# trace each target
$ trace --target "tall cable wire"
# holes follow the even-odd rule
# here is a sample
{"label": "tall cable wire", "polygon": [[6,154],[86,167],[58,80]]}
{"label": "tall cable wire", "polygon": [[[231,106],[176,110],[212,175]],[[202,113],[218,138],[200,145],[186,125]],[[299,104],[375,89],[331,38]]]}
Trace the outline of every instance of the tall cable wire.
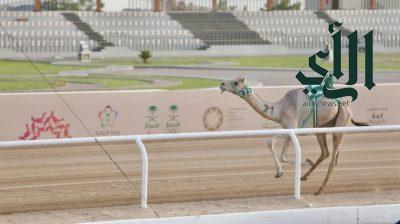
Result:
{"label": "tall cable wire", "polygon": [[[46,82],[52,90],[56,95],[73,115],[84,128],[89,135],[94,139],[96,144],[100,147],[103,152],[119,171],[130,185],[134,188],[137,193],[143,198],[142,192],[137,189],[134,183],[123,170],[118,163],[114,160],[110,154],[92,133],[88,127],[64,98],[57,90],[51,82],[41,71],[36,64],[23,49],[18,43],[16,39],[5,27],[1,21],[0,25],[2,29],[6,34],[12,41],[12,42],[16,47],[32,65],[34,68],[41,76]],[[150,206],[148,206],[158,218],[160,215]],[[145,200],[147,204],[147,199],[145,199]]]}

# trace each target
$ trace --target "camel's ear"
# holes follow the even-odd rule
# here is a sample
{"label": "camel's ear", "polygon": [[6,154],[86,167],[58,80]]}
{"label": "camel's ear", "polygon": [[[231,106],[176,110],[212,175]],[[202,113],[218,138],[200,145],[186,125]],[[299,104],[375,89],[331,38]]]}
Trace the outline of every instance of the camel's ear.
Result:
{"label": "camel's ear", "polygon": [[238,82],[245,83],[246,79],[245,77],[241,76],[240,75],[237,79]]}

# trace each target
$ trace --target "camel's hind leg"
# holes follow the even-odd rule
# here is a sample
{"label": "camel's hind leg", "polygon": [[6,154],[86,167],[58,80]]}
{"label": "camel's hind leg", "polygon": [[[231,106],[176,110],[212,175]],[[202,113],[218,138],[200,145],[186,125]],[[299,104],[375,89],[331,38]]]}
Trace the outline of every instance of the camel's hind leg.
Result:
{"label": "camel's hind leg", "polygon": [[326,139],[326,134],[316,134],[317,138],[321,151],[320,157],[318,159],[312,166],[303,176],[301,179],[301,180],[305,181],[310,174],[314,171],[323,160],[329,157],[329,152]]}
{"label": "camel's hind leg", "polygon": [[[324,181],[322,185],[319,189],[315,194],[316,195],[323,193],[326,187],[328,181],[337,163],[339,152],[339,148],[342,142],[343,142],[343,138],[344,134],[342,133],[334,133],[333,136],[333,148],[332,159],[326,176]],[[337,127],[341,127],[348,126],[350,122],[351,116],[351,112],[349,108],[343,107],[339,107],[339,113],[336,120],[335,125]]]}
{"label": "camel's hind leg", "polygon": [[339,147],[343,140],[343,133],[336,133],[334,134],[333,135],[333,147],[332,159],[326,176],[324,181],[322,185],[319,189],[315,194],[316,195],[323,193],[326,187],[326,186],[331,174],[332,174],[334,167],[336,166],[339,152]]}
{"label": "camel's hind leg", "polygon": [[338,151],[336,155],[335,165],[336,167],[338,163],[338,159],[339,157],[340,151]]}

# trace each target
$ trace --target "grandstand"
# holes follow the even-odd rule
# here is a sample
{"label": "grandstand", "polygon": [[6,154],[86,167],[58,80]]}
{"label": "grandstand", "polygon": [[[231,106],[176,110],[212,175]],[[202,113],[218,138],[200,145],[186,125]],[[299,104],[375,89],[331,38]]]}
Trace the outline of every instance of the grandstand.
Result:
{"label": "grandstand", "polygon": [[[344,22],[344,35],[356,29],[361,33],[365,33],[369,30],[375,30],[375,43],[391,51],[399,51],[400,39],[398,23],[400,18],[400,11],[395,4],[385,0],[378,1],[370,0],[369,5],[364,1],[358,1],[361,8],[368,6],[373,9],[363,10],[350,10],[346,8],[335,10],[322,10],[336,7],[335,4],[331,5],[316,4],[317,1],[300,1],[302,10],[274,10],[270,7],[271,1],[255,1],[249,5],[238,4],[232,7],[232,1],[228,1],[224,8],[219,1],[192,1],[184,6],[174,7],[164,4],[164,11],[157,1],[152,4],[140,4],[130,1],[128,10],[117,12],[84,11],[73,12],[69,11],[44,11],[32,1],[30,11],[19,11],[18,5],[27,5],[26,1],[2,0],[0,16],[4,30],[0,30],[0,49],[6,49],[18,52],[21,47],[25,52],[46,53],[52,53],[58,55],[77,53],[81,41],[86,42],[94,52],[98,52],[108,48],[118,47],[134,52],[142,50],[161,51],[188,51],[205,50],[214,45],[226,45],[230,46],[245,45],[276,45],[284,48],[289,52],[305,52],[322,48],[329,38],[326,26],[334,20]],[[16,38],[14,42],[7,33]],[[384,5],[392,7],[382,9]],[[345,37],[343,45],[346,46]]]}
{"label": "grandstand", "polygon": [[[350,207],[326,208],[325,213],[317,207],[378,205],[396,203],[396,215],[390,223],[400,223],[400,133],[400,106],[392,100],[400,96],[400,0],[123,0],[84,0],[0,0],[0,101],[5,109],[0,112],[4,119],[0,144],[0,223],[80,223],[89,221],[133,219],[143,218],[147,220],[119,223],[164,223],[159,218],[177,216],[191,216],[194,220],[211,213],[216,217],[231,217],[220,213],[243,213],[243,219],[232,216],[232,221],[200,222],[196,223],[263,223],[285,223],[264,217],[253,222],[246,213],[264,210],[280,210],[269,213],[274,219],[278,213],[297,223],[322,223],[305,216],[286,215],[280,209],[306,209],[329,223],[348,223],[334,219],[347,217]],[[316,63],[330,73],[340,71],[344,76],[336,82],[339,91],[345,85],[357,89],[358,101],[351,104],[351,112],[342,113],[350,103],[336,99],[337,112],[304,101],[296,75],[301,71],[309,78],[315,78],[322,69],[316,70],[311,55],[333,43],[327,27],[335,21],[342,22],[342,54],[336,49],[329,52],[329,60],[317,59]],[[379,209],[364,213],[361,207],[351,209],[354,223],[375,223],[362,215],[374,216],[378,219],[388,215]],[[349,50],[347,35],[358,30],[360,55],[353,46]],[[338,135],[322,140],[326,133],[346,133],[338,157],[337,146]],[[323,195],[313,196],[332,170],[337,165]],[[363,46],[363,36],[372,30],[374,35],[372,55],[369,42]],[[345,127],[352,113],[352,123],[379,127]],[[322,127],[334,125],[338,128],[310,129],[313,121]],[[301,182],[301,173],[314,172],[307,181]],[[111,2],[118,2],[119,9],[108,7]],[[286,138],[275,141],[265,139],[272,136]],[[297,129],[277,130],[278,126]],[[369,89],[371,83],[377,86]]]}
{"label": "grandstand", "polygon": [[[88,37],[82,31],[78,30],[74,24],[68,21],[58,12],[53,11],[41,12],[13,11],[0,11],[0,17],[5,30],[0,30],[0,48],[8,48],[17,51],[20,46],[24,51],[31,52],[76,52],[79,48],[79,43],[81,40],[88,41]],[[13,36],[17,41],[18,47],[12,40],[7,33]]]}
{"label": "grandstand", "polygon": [[326,21],[319,19],[313,11],[283,11],[261,12],[238,12],[234,14],[253,30],[257,32],[263,39],[271,41],[274,44],[282,44],[289,48],[319,48],[323,47],[324,39],[320,34],[325,32],[327,25]]}
{"label": "grandstand", "polygon": [[253,31],[245,24],[239,20],[231,13],[180,13],[177,12],[168,14],[179,23],[186,29],[190,30],[194,35],[196,37],[204,41],[208,45],[246,45],[269,44],[271,43],[267,40],[262,40],[259,35],[259,34]]}
{"label": "grandstand", "polygon": [[114,45],[128,48],[133,51],[138,51],[143,49],[152,50],[195,50],[204,45],[200,39],[194,38],[191,32],[183,28],[180,23],[172,19],[165,12],[156,12],[146,11],[142,12],[134,11],[127,11],[123,12],[106,12],[102,13],[92,12],[82,12],[76,13],[77,17],[76,18],[86,22],[91,28],[99,33],[107,40],[111,41]]}
{"label": "grandstand", "polygon": [[382,45],[387,48],[396,48],[400,47],[400,29],[398,25],[400,21],[400,10],[396,9],[388,9],[384,10],[338,10],[340,11],[331,10],[325,11],[329,16],[336,20],[339,20],[345,24],[345,26],[351,30],[356,30],[363,35],[370,30],[374,30],[375,34],[375,40]]}

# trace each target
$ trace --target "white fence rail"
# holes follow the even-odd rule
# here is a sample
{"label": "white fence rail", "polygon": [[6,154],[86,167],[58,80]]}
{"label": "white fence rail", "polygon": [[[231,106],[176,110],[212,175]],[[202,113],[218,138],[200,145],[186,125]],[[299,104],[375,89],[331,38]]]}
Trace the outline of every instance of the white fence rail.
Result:
{"label": "white fence rail", "polygon": [[211,132],[199,132],[187,133],[165,134],[141,135],[113,136],[91,138],[93,137],[80,138],[60,139],[21,141],[6,141],[0,142],[0,148],[26,147],[39,146],[66,145],[95,143],[97,142],[101,143],[135,142],[139,147],[141,153],[142,165],[142,174],[141,205],[143,208],[147,208],[148,180],[148,162],[147,151],[143,141],[181,140],[188,139],[201,139],[243,137],[259,137],[289,135],[294,145],[295,153],[295,186],[294,195],[296,199],[300,199],[301,187],[300,183],[301,167],[301,148],[298,140],[297,135],[302,135],[322,133],[353,133],[376,132],[383,132],[400,131],[400,125],[391,125],[387,126],[350,127],[316,128],[294,129],[253,130],[237,131]]}

